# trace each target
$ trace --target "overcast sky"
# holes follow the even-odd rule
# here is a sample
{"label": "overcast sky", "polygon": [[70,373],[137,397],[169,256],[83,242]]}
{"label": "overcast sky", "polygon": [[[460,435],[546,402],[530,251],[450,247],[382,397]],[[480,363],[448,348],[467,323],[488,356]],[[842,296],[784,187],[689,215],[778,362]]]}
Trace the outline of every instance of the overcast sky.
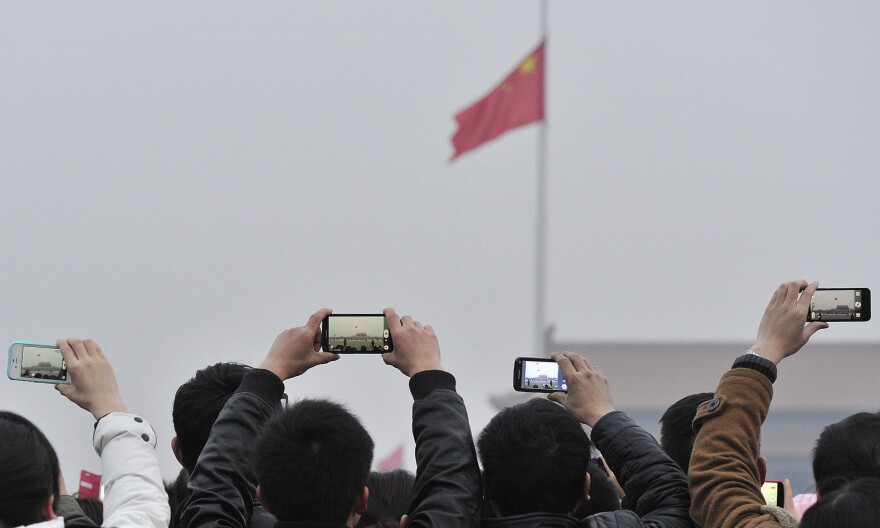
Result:
{"label": "overcast sky", "polygon": [[[0,249],[1,343],[86,335],[99,341],[112,361],[129,408],[147,417],[159,434],[163,476],[170,481],[179,469],[169,450],[173,391],[199,368],[222,359],[258,364],[276,335],[326,305],[341,313],[372,313],[390,305],[436,327],[445,366],[457,376],[476,431],[493,415],[486,396],[509,391],[513,357],[533,355],[534,241],[537,125],[523,127],[449,164],[455,113],[484,94],[541,40],[538,1],[439,1],[0,3]],[[548,230],[547,316],[560,339],[614,341],[750,341],[769,297],[781,280],[803,277],[830,287],[880,287],[877,196],[880,192],[880,2],[724,2],[550,2],[547,44]],[[410,398],[405,377],[373,357],[346,357],[286,383],[291,398],[320,395],[350,403],[376,438],[378,457],[410,438]],[[53,440],[70,481],[83,469],[101,470],[90,446],[92,420],[45,385],[0,380],[0,406],[31,417]],[[816,340],[880,341],[879,325],[839,323]],[[614,391],[637,391],[622,379]]]}

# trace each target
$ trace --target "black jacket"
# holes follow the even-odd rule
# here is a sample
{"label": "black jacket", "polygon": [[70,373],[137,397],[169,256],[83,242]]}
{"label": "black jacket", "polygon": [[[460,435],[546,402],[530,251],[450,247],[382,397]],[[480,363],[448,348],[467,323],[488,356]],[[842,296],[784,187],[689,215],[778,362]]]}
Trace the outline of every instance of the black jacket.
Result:
{"label": "black jacket", "polygon": [[591,438],[616,476],[634,510],[622,510],[595,514],[582,520],[567,515],[550,513],[537,513],[498,518],[485,518],[480,528],[692,528],[689,510],[690,501],[687,478],[681,469],[670,459],[651,435],[623,412],[616,411],[606,415],[598,421],[592,431]]}
{"label": "black jacket", "polygon": [[[455,378],[443,371],[425,371],[410,378],[410,389],[415,400],[413,406],[413,432],[416,443],[417,474],[408,515],[408,527],[474,528],[478,523],[481,492],[481,481],[467,415],[463,401],[455,391]],[[280,379],[269,371],[256,369],[245,375],[238,390],[227,402],[214,425],[207,443],[200,456],[189,482],[191,493],[181,519],[181,527],[216,526],[246,528],[251,515],[256,483],[253,471],[242,455],[245,446],[258,436],[258,432],[282,397],[284,387]],[[325,523],[277,523],[282,526],[329,526]]]}

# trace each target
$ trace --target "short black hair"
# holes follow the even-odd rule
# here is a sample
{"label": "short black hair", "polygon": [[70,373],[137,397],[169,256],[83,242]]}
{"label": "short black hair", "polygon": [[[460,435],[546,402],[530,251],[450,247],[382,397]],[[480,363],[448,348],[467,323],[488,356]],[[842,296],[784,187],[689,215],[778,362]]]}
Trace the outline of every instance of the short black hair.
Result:
{"label": "short black hair", "polygon": [[9,526],[33,524],[40,521],[40,513],[47,500],[54,495],[57,504],[59,492],[58,484],[60,468],[56,453],[46,437],[32,422],[17,414],[7,411],[0,411],[0,469],[0,523]]}
{"label": "short black hair", "polygon": [[660,444],[663,449],[684,472],[688,473],[690,459],[696,434],[693,429],[692,423],[700,404],[714,398],[714,392],[704,392],[690,395],[683,398],[672,404],[661,417],[659,421],[661,425],[660,438]]}
{"label": "short black hair", "polygon": [[[800,528],[835,528],[839,527],[854,528],[876,528],[880,519],[880,479],[870,478],[860,478],[850,482],[846,482],[827,493],[821,493],[816,503],[806,510],[799,525]],[[845,479],[831,479],[840,481]]]}
{"label": "short black hair", "polygon": [[813,453],[813,471],[818,493],[823,494],[827,483],[838,476],[850,481],[862,477],[880,478],[880,413],[859,412],[826,427],[820,435]]}
{"label": "short black hair", "polygon": [[207,442],[211,429],[226,402],[238,388],[243,376],[252,368],[238,363],[217,363],[195,372],[195,376],[180,386],[175,395],[172,412],[174,429],[178,439],[178,447],[181,452],[184,467],[191,473],[202,450]]}
{"label": "short black hair", "polygon": [[544,399],[534,399],[525,403],[507,408],[496,414],[480,434],[477,444],[482,465],[486,499],[491,500],[500,514],[506,516],[537,512],[568,513],[574,509],[584,494],[584,486],[592,445],[580,422],[561,406]]}
{"label": "short black hair", "polygon": [[264,500],[269,510],[280,521],[319,521],[344,523],[352,512],[367,481],[372,461],[374,444],[369,434],[358,419],[342,405],[326,400],[301,400],[289,408],[274,415],[263,429],[254,451],[254,467]]}
{"label": "short black hair", "polygon": [[400,518],[407,513],[415,482],[415,475],[404,469],[397,469],[387,472],[371,472],[368,477],[367,484],[370,493],[367,510],[360,519],[358,526],[365,527],[380,524],[386,521],[394,521],[399,528]]}

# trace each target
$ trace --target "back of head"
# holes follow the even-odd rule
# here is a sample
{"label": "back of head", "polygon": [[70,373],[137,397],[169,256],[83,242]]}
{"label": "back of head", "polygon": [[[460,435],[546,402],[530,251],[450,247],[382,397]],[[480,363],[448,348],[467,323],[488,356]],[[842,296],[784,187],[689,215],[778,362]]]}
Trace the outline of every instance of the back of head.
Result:
{"label": "back of head", "polygon": [[178,438],[178,447],[181,452],[184,467],[191,473],[194,468],[197,460],[208,439],[213,424],[226,402],[240,385],[242,377],[251,369],[247,366],[235,363],[218,363],[195,372],[194,377],[179,387],[175,395],[172,412],[175,431]]}
{"label": "back of head", "polygon": [[853,481],[840,483],[841,479],[832,479],[829,484],[833,491],[821,494],[818,501],[805,511],[800,524],[800,528],[875,528],[880,525],[880,479],[870,478],[860,478]]}
{"label": "back of head", "polygon": [[8,526],[16,526],[36,523],[41,520],[41,510],[51,496],[58,496],[58,479],[60,472],[57,455],[45,436],[34,424],[17,414],[6,411],[0,411],[0,476],[0,522]]}
{"label": "back of head", "polygon": [[388,472],[371,472],[366,483],[369,490],[369,500],[367,509],[357,526],[370,526],[380,524],[386,521],[393,521],[399,528],[399,521],[402,516],[407,513],[415,481],[415,475],[403,469],[398,469]]}
{"label": "back of head", "polygon": [[373,441],[358,419],[339,404],[324,400],[303,400],[273,416],[265,426],[255,447],[254,466],[263,499],[268,509],[280,521],[320,521],[344,523],[354,508],[367,481],[373,456]]}
{"label": "back of head", "polygon": [[501,515],[506,516],[536,512],[568,513],[576,507],[583,496],[585,480],[592,444],[578,421],[561,406],[544,399],[533,399],[528,402],[505,409],[494,416],[481,433],[477,442],[480,459],[482,463],[486,498],[493,503]]}
{"label": "back of head", "polygon": [[813,454],[813,470],[818,492],[824,494],[825,484],[838,476],[850,481],[862,477],[880,478],[880,413],[861,412],[850,416],[825,428],[819,438]]}
{"label": "back of head", "polygon": [[696,435],[693,430],[692,423],[700,404],[713,398],[714,394],[710,392],[691,394],[679,400],[670,406],[660,419],[661,428],[660,435],[660,443],[665,452],[687,473],[689,468],[689,462]]}

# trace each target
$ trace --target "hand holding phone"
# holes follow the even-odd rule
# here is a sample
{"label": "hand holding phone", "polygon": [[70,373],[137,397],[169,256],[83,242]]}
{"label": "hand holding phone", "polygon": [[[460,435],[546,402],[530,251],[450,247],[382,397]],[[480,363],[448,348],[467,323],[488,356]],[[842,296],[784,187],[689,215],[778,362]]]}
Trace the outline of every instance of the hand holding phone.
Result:
{"label": "hand holding phone", "polygon": [[605,415],[615,410],[607,379],[599,368],[578,354],[567,352],[551,354],[551,358],[558,363],[567,381],[569,393],[554,392],[548,395],[549,399],[562,405],[582,423],[592,427]]}
{"label": "hand holding phone", "polygon": [[302,374],[314,366],[340,359],[337,354],[328,354],[320,351],[320,324],[332,311],[328,308],[324,308],[312,314],[304,326],[291,328],[283,331],[277,336],[265,358],[257,368],[268,370],[274,373],[283,381]]}
{"label": "hand holding phone", "polygon": [[777,364],[785,358],[794,354],[804,346],[815,332],[829,326],[824,322],[815,322],[805,323],[812,297],[818,286],[818,282],[808,283],[804,280],[795,280],[781,284],[773,294],[760,323],[755,343],[751,348],[754,353]]}
{"label": "hand holding phone", "polygon": [[383,361],[387,364],[393,366],[409,377],[423,371],[432,370],[444,370],[441,361],[439,341],[431,325],[424,325],[407,315],[400,318],[393,308],[385,308],[385,314],[389,326],[397,342],[397,347],[392,351],[383,354]]}
{"label": "hand holding phone", "polygon": [[70,385],[56,385],[56,389],[69,399],[92,414],[96,420],[112,412],[127,412],[127,408],[121,397],[112,367],[97,343],[89,339],[85,340],[70,338],[56,342],[70,371]]}

